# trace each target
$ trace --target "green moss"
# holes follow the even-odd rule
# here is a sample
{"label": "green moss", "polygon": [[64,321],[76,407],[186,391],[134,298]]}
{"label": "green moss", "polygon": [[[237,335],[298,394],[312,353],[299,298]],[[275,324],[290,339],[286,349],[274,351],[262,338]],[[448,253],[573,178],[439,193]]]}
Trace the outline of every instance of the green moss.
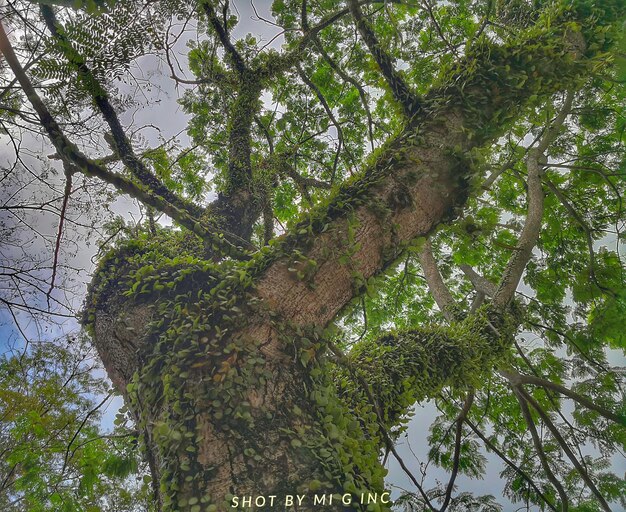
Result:
{"label": "green moss", "polygon": [[458,391],[481,387],[486,382],[493,367],[502,364],[507,360],[519,322],[510,312],[505,315],[491,313],[485,306],[481,311],[461,322],[448,326],[430,326],[405,331],[391,332],[378,339],[360,342],[351,349],[348,368],[339,367],[335,371],[336,379],[340,386],[341,395],[366,417],[374,411],[360,383],[350,376],[350,367],[355,369],[369,385],[383,415],[382,422],[390,430],[403,422],[402,417],[416,403],[437,395],[444,387],[449,386]]}
{"label": "green moss", "polygon": [[219,273],[217,266],[203,259],[204,245],[200,239],[180,231],[162,229],[155,235],[144,233],[135,238],[123,240],[105,254],[100,261],[89,286],[81,322],[91,333],[96,309],[117,309],[126,301],[145,301],[158,298],[168,292],[173,293],[184,281],[186,286],[190,285],[186,280],[195,279],[201,287],[218,279]]}

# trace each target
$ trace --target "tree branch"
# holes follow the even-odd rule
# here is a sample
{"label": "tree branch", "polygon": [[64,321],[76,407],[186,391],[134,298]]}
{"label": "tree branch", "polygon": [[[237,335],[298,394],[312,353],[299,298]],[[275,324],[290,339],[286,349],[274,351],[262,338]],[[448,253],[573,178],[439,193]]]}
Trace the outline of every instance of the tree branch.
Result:
{"label": "tree branch", "polygon": [[604,292],[609,292],[610,290],[599,283],[595,274],[596,265],[595,251],[593,245],[594,242],[591,229],[587,224],[582,216],[578,212],[565,195],[549,178],[545,177],[544,176],[543,181],[559,200],[563,206],[571,216],[582,229],[584,233],[589,255],[589,277],[598,288]]}
{"label": "tree branch", "polygon": [[[346,305],[364,289],[363,284],[393,263],[412,240],[431,233],[440,224],[454,217],[468,196],[468,167],[463,155],[498,138],[506,125],[520,113],[531,97],[548,98],[565,83],[572,83],[587,72],[595,63],[593,51],[573,53],[571,40],[554,34],[572,22],[572,13],[552,18],[549,28],[539,26],[505,44],[482,45],[480,54],[468,56],[467,70],[462,64],[444,85],[430,92],[427,101],[440,107],[428,112],[421,111],[413,124],[409,124],[393,139],[388,142],[377,157],[359,176],[336,191],[328,202],[313,209],[298,223],[245,266],[238,267],[254,282],[253,296],[278,317],[288,319],[295,326],[327,326]],[[449,360],[444,347],[429,343],[429,354],[408,354],[410,361],[438,356],[445,367],[441,371],[454,373],[460,354],[451,351]],[[228,334],[234,338],[266,339],[267,334],[276,332],[270,321],[258,319],[257,323]],[[505,82],[496,90],[484,87],[486,76],[495,73],[522,74],[527,77],[523,89],[515,79]],[[299,261],[315,261],[313,271],[304,279],[298,279],[293,270],[295,254]],[[488,368],[494,352],[492,340],[489,344],[477,342],[485,350],[475,356]],[[451,344],[461,350],[461,360],[475,349],[461,341]],[[541,71],[527,76],[527,62],[532,60]],[[443,385],[445,377],[434,382],[433,386]],[[414,350],[424,346],[410,343]],[[112,362],[107,369],[115,374]],[[475,109],[477,100],[484,107]],[[467,127],[479,127],[474,132]],[[425,384],[429,393],[434,390]]]}
{"label": "tree branch", "polygon": [[515,384],[529,384],[546,388],[566,396],[577,402],[581,405],[620,425],[626,425],[626,417],[614,413],[609,410],[602,407],[589,398],[557,383],[532,375],[522,374],[509,370],[503,370],[499,372],[511,382]]}
{"label": "tree branch", "polygon": [[[390,429],[397,426],[409,408],[417,402],[436,395],[446,386],[454,386],[464,381],[470,373],[477,379],[483,378],[475,374],[478,368],[485,372],[492,372],[491,368],[510,348],[512,336],[496,335],[489,327],[490,321],[482,315],[456,324],[449,328],[423,328],[385,334],[374,340],[365,340],[355,343],[347,357],[351,366],[357,368],[378,400],[385,428]],[[340,396],[349,403],[358,403],[364,389],[339,389]]]}
{"label": "tree branch", "polygon": [[[314,322],[325,326],[354,295],[354,270],[367,280],[397,258],[402,243],[428,234],[452,212],[456,201],[463,201],[466,190],[457,180],[465,178],[456,158],[451,157],[449,147],[464,153],[500,134],[495,126],[503,126],[500,117],[496,122],[493,116],[507,111],[513,116],[530,95],[512,84],[499,88],[496,96],[482,86],[481,68],[491,69],[514,65],[514,61],[504,56],[491,61],[493,55],[524,54],[526,59],[549,63],[545,70],[558,70],[558,78],[542,74],[530,77],[526,85],[530,89],[537,87],[548,97],[568,73],[578,76],[587,61],[572,61],[568,41],[562,40],[564,58],[555,60],[554,52],[545,50],[545,45],[516,41],[472,59],[472,77],[453,79],[455,84],[464,83],[464,96],[451,85],[431,92],[428,102],[448,102],[434,114],[421,113],[419,139],[415,140],[414,128],[409,126],[395,139],[389,142],[377,160],[359,179],[337,191],[327,206],[322,206],[298,224],[276,244],[273,254],[292,254],[296,250],[317,261],[319,271],[307,282],[295,282],[291,275],[289,258],[281,256],[259,276],[257,289],[260,297],[286,318],[306,324]],[[473,101],[475,93],[484,106],[478,115],[463,108],[464,103]],[[351,241],[346,239],[348,214],[359,227]],[[348,246],[353,248],[349,257],[350,265],[338,265],[334,255],[346,253]],[[478,122],[482,128],[469,136],[460,129]],[[539,36],[534,31],[531,38],[536,42],[546,38],[553,41],[548,33]],[[389,212],[387,216],[376,214],[372,207],[373,203]],[[398,226],[394,233],[389,225]]]}
{"label": "tree branch", "polygon": [[83,83],[92,96],[94,102],[111,129],[112,138],[115,150],[124,164],[139,181],[144,185],[180,210],[185,210],[192,216],[198,218],[202,216],[204,209],[176,195],[161,182],[145,165],[136,155],[106,91],[85,62],[83,57],[76,52],[65,35],[64,29],[58,22],[51,7],[41,4],[40,10],[47,27],[52,36],[56,41],[58,47],[72,66],[77,70],[79,78]]}
{"label": "tree branch", "polygon": [[330,190],[332,187],[330,183],[313,178],[300,175],[293,167],[286,163],[281,167],[281,171],[291,178],[296,184],[301,185],[307,187],[312,187],[321,189]]}
{"label": "tree branch", "polygon": [[[89,411],[85,416],[67,446],[65,454],[62,468],[60,474],[63,475],[67,466],[67,464],[70,458],[70,451],[74,442],[80,433],[82,429],[91,416],[97,412],[112,396],[112,391],[104,397],[102,401]],[[72,452],[72,457],[75,452]]]}
{"label": "tree branch", "polygon": [[245,73],[248,69],[248,68],[243,58],[236,49],[230,40],[230,38],[226,26],[221,23],[209,0],[202,0],[202,7],[209,21],[217,34],[219,39],[234,67],[239,74]]}
{"label": "tree branch", "polygon": [[536,450],[543,468],[547,477],[556,489],[561,499],[561,512],[566,512],[569,508],[569,500],[561,484],[552,471],[550,467],[540,439],[538,434],[527,403],[524,397],[516,387],[512,387],[515,395],[518,400],[522,414],[530,432]]}
{"label": "tree branch", "polygon": [[431,5],[429,0],[422,0],[426,10],[431,20],[440,39],[443,41],[450,51],[452,53],[456,56],[458,56],[458,52],[456,48],[452,46],[445,36],[441,27],[435,16]]}
{"label": "tree branch", "polygon": [[430,240],[426,239],[421,251],[419,253],[419,258],[429,290],[440,310],[448,322],[454,321],[456,316],[456,304],[438,269],[437,264],[432,251],[432,246]]}
{"label": "tree branch", "polygon": [[584,481],[600,503],[603,509],[607,512],[612,512],[606,501],[593,482],[585,469],[575,456],[567,443],[551,420],[549,416],[530,394],[529,394],[522,388],[518,386],[518,391],[523,397],[537,412],[567,456],[578,471]]}
{"label": "tree branch", "polygon": [[316,34],[312,36],[316,48],[322,56],[336,73],[345,81],[351,84],[358,91],[368,122],[368,134],[370,141],[371,150],[374,151],[373,122],[371,113],[368,102],[367,96],[364,89],[358,81],[343,70],[339,65],[326,51]]}
{"label": "tree branch", "polygon": [[371,386],[363,374],[343,352],[331,342],[329,348],[337,358],[338,362],[346,368],[359,385],[361,390],[365,395],[367,400],[374,410],[376,417],[379,432],[388,451],[392,453],[402,469],[420,493],[425,503],[432,512],[437,512],[423,488],[406,464],[396,449],[394,441],[389,434],[387,422],[387,415],[381,408],[380,401],[376,399],[372,391]]}
{"label": "tree branch", "polygon": [[323,107],[329,119],[337,131],[338,140],[338,144],[334,159],[330,182],[332,187],[335,177],[341,151],[344,146],[344,138],[343,131],[332,110],[319,88],[313,83],[305,73],[299,63],[297,66],[298,74],[305,84],[313,91]]}
{"label": "tree branch", "polygon": [[528,173],[527,183],[528,189],[528,211],[522,232],[518,240],[516,250],[512,255],[503,273],[498,289],[493,298],[493,302],[496,307],[504,307],[513,297],[540,234],[544,207],[544,192],[541,184],[546,160],[545,153],[548,146],[553,142],[571,109],[574,96],[573,91],[568,91],[562,107],[556,118],[545,131],[537,147],[529,150],[526,161]]}
{"label": "tree branch", "polygon": [[464,264],[459,267],[465,275],[473,285],[477,292],[484,294],[486,296],[491,297],[495,295],[497,289],[495,284],[477,272],[469,265]]}
{"label": "tree branch", "polygon": [[444,501],[440,510],[440,512],[445,512],[450,502],[452,493],[459,468],[460,462],[460,456],[463,428],[463,424],[466,420],[474,399],[474,391],[470,390],[467,394],[463,407],[456,420],[455,445],[453,460],[453,467],[446,490]]}
{"label": "tree branch", "polygon": [[555,512],[559,512],[554,505],[541,491],[530,476],[523,470],[507,457],[507,455],[485,436],[471,420],[467,419],[464,421],[483,442],[487,448],[495,453],[502,460],[526,481],[539,497],[545,502],[547,506]]}
{"label": "tree branch", "polygon": [[225,254],[234,257],[245,258],[243,251],[233,243],[227,240],[227,235],[218,233],[207,227],[184,211],[171,204],[162,197],[137,185],[118,174],[109,171],[105,168],[96,164],[85,156],[74,144],[69,141],[38,95],[29,79],[23,70],[11,46],[3,26],[0,23],[0,50],[19,82],[24,92],[40,119],[41,124],[58,153],[64,160],[75,167],[79,171],[87,176],[99,178],[112,185],[120,191],[166,214],[200,237],[208,241]]}
{"label": "tree branch", "polygon": [[363,13],[357,0],[348,0],[348,5],[359,32],[385,79],[391,91],[394,98],[402,107],[406,116],[411,119],[421,107],[421,103],[416,94],[407,85],[401,75],[395,68],[392,59],[383,48],[371,27],[365,19]]}
{"label": "tree branch", "polygon": [[59,221],[53,259],[52,270],[52,274],[49,288],[46,294],[48,309],[50,309],[50,298],[55,285],[55,280],[57,271],[58,259],[61,245],[61,241],[66,212],[70,195],[71,195],[72,183],[72,177],[73,171],[66,161],[65,163],[65,176],[66,180],[65,183],[63,200],[59,216]]}

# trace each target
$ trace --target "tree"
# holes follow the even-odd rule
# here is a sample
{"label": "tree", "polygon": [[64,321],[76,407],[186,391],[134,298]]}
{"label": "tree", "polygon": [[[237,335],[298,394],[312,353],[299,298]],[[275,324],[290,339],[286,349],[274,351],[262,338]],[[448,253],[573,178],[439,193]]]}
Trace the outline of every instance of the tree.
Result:
{"label": "tree", "polygon": [[[416,488],[401,499],[408,510],[495,510],[493,499],[456,492],[457,475],[484,473],[481,444],[504,461],[507,497],[546,510],[609,510],[623,499],[624,482],[607,469],[608,460],[623,444],[624,415],[620,375],[606,362],[606,349],[623,347],[626,298],[620,251],[605,248],[607,236],[619,246],[623,222],[624,92],[619,41],[626,8],[621,1],[373,2],[275,1],[268,21],[283,44],[236,36],[237,10],[227,2],[39,2],[7,5],[0,44],[8,69],[3,96],[5,126],[33,118],[53,146],[67,177],[59,224],[75,183],[99,180],[142,203],[147,220],[112,237],[91,283],[83,319],[110,377],[132,411],[145,446],[159,509],[200,512],[244,506],[243,497],[263,497],[257,509],[270,509],[269,496],[308,495],[299,510],[315,510],[314,496],[334,496],[333,509],[387,510],[382,455],[396,457]],[[185,91],[178,101],[189,117],[189,148],[166,141],[155,147],[144,145],[120,119],[124,104],[117,95],[142,55],[158,60]],[[395,448],[416,402],[435,398],[442,413],[431,429],[432,461],[449,471],[449,482],[426,490]],[[198,34],[187,46],[189,80],[176,59],[187,29]],[[155,219],[166,214],[176,227],[162,227]],[[377,503],[360,503],[371,492]]]}
{"label": "tree", "polygon": [[[129,476],[139,472],[139,459],[136,432],[121,426],[111,433],[102,432],[98,424],[103,409],[111,397],[104,382],[93,373],[96,368],[95,355],[83,340],[68,340],[65,344],[48,342],[34,345],[26,352],[2,356],[0,361],[0,504],[5,511],[33,510],[42,511],[91,511],[132,512],[150,501],[149,485],[142,482],[138,486]],[[97,404],[93,395],[100,397]]]}

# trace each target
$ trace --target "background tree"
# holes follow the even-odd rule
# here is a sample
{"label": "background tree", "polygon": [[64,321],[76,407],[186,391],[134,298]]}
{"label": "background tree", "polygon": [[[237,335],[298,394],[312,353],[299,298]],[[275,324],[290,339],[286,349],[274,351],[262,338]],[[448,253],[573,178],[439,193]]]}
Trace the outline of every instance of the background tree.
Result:
{"label": "background tree", "polygon": [[[83,340],[61,343],[48,342],[34,345],[26,352],[0,358],[0,504],[5,511],[33,510],[42,511],[121,511],[148,510],[150,499],[149,485],[140,480],[138,485],[133,478],[138,474],[140,462],[136,432],[121,426],[126,422],[120,412],[120,427],[111,433],[102,432],[99,423],[102,413],[111,398],[105,383],[93,373],[97,366],[95,355]],[[94,394],[102,399],[95,403]]]}
{"label": "background tree", "polygon": [[[70,10],[63,1],[7,4],[0,44],[7,65],[2,116],[10,136],[22,121],[46,134],[65,173],[50,286],[52,290],[66,209],[75,188],[98,180],[142,203],[147,220],[129,230],[115,229],[91,285],[83,319],[113,383],[124,395],[142,434],[158,507],[168,510],[222,510],[233,496],[312,492],[355,496],[354,508],[380,510],[388,505],[355,503],[362,492],[383,492],[386,471],[381,459],[395,457],[416,488],[401,499],[407,510],[498,509],[493,499],[456,492],[457,475],[481,476],[485,464],[480,445],[504,460],[507,497],[548,510],[610,510],[612,502],[623,507],[624,483],[608,469],[611,457],[623,447],[624,417],[620,375],[607,363],[607,350],[623,347],[625,310],[623,263],[620,259],[624,157],[623,77],[615,64],[625,11],[621,1],[490,2],[273,2],[271,14],[257,13],[259,21],[274,27],[275,44],[236,34],[237,11],[227,3],[204,0],[196,3],[170,1],[73,4]],[[119,93],[124,81],[141,84],[135,73],[143,55],[163,65],[172,79],[186,88],[179,101],[189,118],[189,148],[169,141],[151,147],[133,135],[133,127],[120,120],[126,101]],[[431,427],[429,461],[450,471],[448,482],[428,490],[395,449],[415,403],[435,398],[442,414]],[[189,31],[197,35],[187,46],[189,79],[177,59]],[[175,228],[164,228],[155,221],[159,213],[170,217]]]}

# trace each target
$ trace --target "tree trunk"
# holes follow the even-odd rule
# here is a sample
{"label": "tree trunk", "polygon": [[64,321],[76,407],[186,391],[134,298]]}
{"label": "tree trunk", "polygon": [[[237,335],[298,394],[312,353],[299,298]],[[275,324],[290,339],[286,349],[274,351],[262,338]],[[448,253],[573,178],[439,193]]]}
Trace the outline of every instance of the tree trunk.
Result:
{"label": "tree trunk", "polygon": [[[321,331],[372,277],[396,258],[407,243],[430,232],[441,221],[450,217],[465,193],[457,158],[448,154],[447,148],[464,143],[458,114],[449,114],[436,130],[430,130],[419,147],[410,147],[400,137],[385,154],[393,156],[390,179],[366,182],[371,190],[349,214],[327,219],[328,225],[309,244],[296,237],[282,241],[280,252],[259,257],[248,267],[249,276],[255,276],[254,286],[239,283],[240,273],[215,277],[216,284],[184,281],[168,294],[174,301],[144,297],[99,301],[93,325],[96,342],[112,380],[123,391],[139,369],[128,395],[156,459],[165,509],[185,509],[204,499],[222,511],[229,496],[263,496],[285,501],[287,495],[307,495],[298,510],[315,510],[314,497],[335,494],[335,505],[344,508],[340,498],[359,501],[362,493],[377,494],[377,506],[385,508],[382,501],[384,470],[377,459],[381,446],[375,421],[373,431],[339,400],[329,374]],[[125,267],[115,279],[121,283],[129,271]],[[176,279],[171,268],[165,280]]]}

